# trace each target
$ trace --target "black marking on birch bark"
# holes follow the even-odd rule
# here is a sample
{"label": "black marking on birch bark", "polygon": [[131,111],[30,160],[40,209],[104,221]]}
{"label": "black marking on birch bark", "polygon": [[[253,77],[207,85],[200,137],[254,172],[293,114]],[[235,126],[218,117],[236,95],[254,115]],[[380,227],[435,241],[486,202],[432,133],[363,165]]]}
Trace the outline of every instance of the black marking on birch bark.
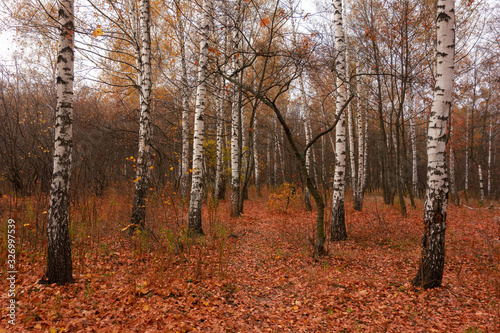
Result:
{"label": "black marking on birch bark", "polygon": [[71,46],[67,46],[63,48],[58,52],[61,53],[68,53],[69,55],[73,55],[73,50]]}
{"label": "black marking on birch bark", "polygon": [[68,18],[68,16],[66,14],[66,10],[65,12],[64,8],[60,8],[58,12],[59,18]]}
{"label": "black marking on birch bark", "polygon": [[[451,17],[444,12],[440,12],[437,17],[436,21],[439,22],[443,21],[447,22],[449,21]],[[444,9],[444,6],[443,7]]]}

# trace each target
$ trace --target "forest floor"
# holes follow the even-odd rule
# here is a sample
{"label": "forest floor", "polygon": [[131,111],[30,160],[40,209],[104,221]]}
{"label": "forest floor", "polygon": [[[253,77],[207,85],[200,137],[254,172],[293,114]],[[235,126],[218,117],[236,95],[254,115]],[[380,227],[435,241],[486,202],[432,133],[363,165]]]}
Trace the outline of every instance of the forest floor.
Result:
{"label": "forest floor", "polygon": [[[418,202],[416,209],[408,207],[408,218],[401,218],[397,206],[384,206],[380,196],[366,196],[363,212],[353,212],[352,201],[346,201],[346,221],[349,239],[339,243],[328,242],[328,254],[320,258],[313,258],[311,240],[314,234],[315,212],[304,212],[300,197],[289,197],[284,193],[251,199],[245,203],[245,214],[238,218],[229,218],[228,202],[210,203],[204,212],[205,236],[194,239],[185,238],[182,227],[185,214],[166,194],[150,200],[151,233],[138,234],[132,237],[122,230],[127,225],[130,201],[115,192],[103,198],[92,198],[73,205],[71,230],[75,284],[61,286],[36,284],[43,274],[46,263],[43,237],[47,206],[44,201],[0,199],[1,231],[6,234],[5,220],[16,218],[18,242],[16,289],[17,293],[16,326],[8,324],[7,281],[2,279],[0,332],[326,332],[500,332],[500,277],[498,269],[500,258],[500,210],[449,205],[445,269],[443,287],[427,291],[413,287],[410,282],[418,268],[422,222],[422,202]],[[7,258],[6,246],[2,240],[1,256]]]}

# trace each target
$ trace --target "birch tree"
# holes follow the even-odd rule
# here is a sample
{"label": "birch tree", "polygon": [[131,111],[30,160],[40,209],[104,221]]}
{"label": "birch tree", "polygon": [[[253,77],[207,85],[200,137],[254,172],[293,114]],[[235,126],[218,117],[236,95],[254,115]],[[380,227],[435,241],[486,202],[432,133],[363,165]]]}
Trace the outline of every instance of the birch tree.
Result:
{"label": "birch tree", "polygon": [[[240,94],[241,88],[237,85],[233,84],[232,89],[231,140],[231,216],[235,217],[240,215],[239,207],[241,167],[240,163],[241,159],[240,141],[241,133],[241,109]],[[237,20],[236,18],[232,38],[233,46],[232,71],[231,75],[235,75],[239,78],[242,77],[239,70],[240,56],[240,46],[241,38],[240,31],[243,14],[241,6],[243,1],[239,0],[236,4]]]}
{"label": "birch tree", "polygon": [[150,5],[149,0],[141,0],[139,4],[139,16],[140,37],[141,41],[140,48],[139,74],[140,102],[139,139],[138,155],[136,165],[136,176],[134,190],[134,196],[131,221],[131,225],[142,229],[145,227],[146,207],[146,200],[150,185],[151,179],[152,156],[151,139],[152,141],[151,108],[152,78],[151,57],[151,45],[150,28],[151,24]]}
{"label": "birch tree", "polygon": [[485,197],[484,193],[483,178],[481,165],[479,163],[478,168],[478,172],[480,191],[480,204],[482,208],[484,205]]}
{"label": "birch tree", "polygon": [[335,68],[337,76],[336,81],[337,96],[336,97],[336,104],[337,116],[339,120],[336,126],[335,167],[333,190],[332,219],[331,222],[331,237],[332,241],[338,241],[345,240],[347,237],[345,222],[344,197],[345,187],[346,151],[346,141],[345,114],[342,107],[346,104],[346,99],[347,89],[345,61],[345,37],[342,19],[342,0],[335,0],[333,5],[334,7],[334,22],[336,55],[335,60]]}
{"label": "birch tree", "polygon": [[[366,132],[364,132],[363,119],[364,117],[367,124],[366,115],[366,108],[362,108],[360,101],[360,96],[362,96],[361,89],[362,84],[358,79],[356,85],[359,93],[356,102],[356,108],[357,112],[356,121],[358,140],[358,164],[357,173],[355,181],[353,188],[353,203],[354,209],[360,211],[362,210],[364,194],[364,181],[366,178],[365,160],[366,160],[365,140]],[[358,61],[356,68],[357,72],[362,67]]]}
{"label": "birch tree", "polygon": [[412,181],[413,193],[414,191],[416,197],[418,198],[419,197],[418,192],[418,183],[417,160],[417,147],[416,132],[416,128],[414,119],[414,115],[410,115],[410,135],[411,139],[412,159]]}
{"label": "birch tree", "polygon": [[427,185],[423,216],[424,224],[424,232],[422,238],[422,250],[419,268],[413,284],[427,289],[441,286],[443,275],[445,255],[445,238],[448,196],[448,174],[446,164],[446,144],[448,119],[450,113],[454,78],[455,30],[454,0],[438,0],[437,4],[436,27],[437,33],[436,56],[436,79],[427,137],[427,155],[428,159],[427,176]]}
{"label": "birch tree", "polygon": [[202,227],[201,209],[203,193],[202,180],[203,158],[204,124],[204,114],[206,106],[206,91],[207,93],[206,83],[208,64],[208,58],[210,19],[211,0],[204,0],[202,7],[201,34],[199,57],[195,113],[195,119],[193,145],[192,179],[191,190],[191,194],[188,221],[188,234],[193,235],[200,235],[204,234]]}
{"label": "birch tree", "polygon": [[224,191],[223,189],[225,186],[223,179],[223,149],[224,141],[223,143],[224,122],[223,118],[225,97],[224,99],[225,89],[225,82],[222,76],[219,80],[219,98],[217,102],[216,109],[216,145],[217,149],[216,156],[216,168],[215,187],[214,191],[216,196],[218,200],[224,200]]}
{"label": "birch tree", "polygon": [[181,191],[182,197],[186,198],[189,187],[189,137],[189,121],[188,82],[188,78],[186,61],[185,38],[185,25],[184,20],[181,14],[180,4],[176,0],[177,26],[179,37],[179,42],[182,74],[181,81],[182,82],[181,91],[182,123],[182,140],[181,167],[180,184],[181,182]]}
{"label": "birch tree", "polygon": [[260,184],[259,156],[258,152],[257,143],[257,139],[259,135],[258,118],[256,113],[254,124],[254,129],[252,133],[253,147],[254,168],[254,172],[256,191],[258,196],[260,197],[262,196]]}
{"label": "birch tree", "polygon": [[44,284],[56,283],[60,285],[73,282],[72,269],[71,246],[69,233],[70,181],[72,161],[73,135],[73,92],[74,70],[74,0],[60,0],[58,12],[59,34],[57,65],[57,105],[55,111],[53,169],[49,207],[47,233],[47,270],[39,283]]}

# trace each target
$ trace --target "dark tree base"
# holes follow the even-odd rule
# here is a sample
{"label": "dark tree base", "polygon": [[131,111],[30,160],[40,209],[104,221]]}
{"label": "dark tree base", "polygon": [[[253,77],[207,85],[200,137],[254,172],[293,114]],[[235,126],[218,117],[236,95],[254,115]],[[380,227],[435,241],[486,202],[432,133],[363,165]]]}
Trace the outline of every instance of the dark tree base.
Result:
{"label": "dark tree base", "polygon": [[444,269],[445,255],[445,241],[446,219],[446,215],[441,214],[442,209],[438,206],[435,211],[429,214],[432,217],[424,222],[424,232],[422,238],[422,247],[421,260],[417,274],[413,281],[413,285],[417,287],[422,287],[425,289],[440,287],[442,283]]}
{"label": "dark tree base", "polygon": [[202,236],[205,235],[202,226],[201,213],[201,209],[197,209],[191,212],[190,211],[189,217],[187,235],[190,237]]}
{"label": "dark tree base", "polygon": [[331,234],[331,241],[343,241],[347,239],[347,234],[345,222],[345,218],[344,201],[340,199],[334,206],[332,211]]}
{"label": "dark tree base", "polygon": [[354,210],[361,212],[362,211],[363,203],[362,199],[357,196],[354,196],[353,201],[353,206]]}
{"label": "dark tree base", "polygon": [[46,285],[54,284],[55,283],[59,285],[64,285],[68,283],[74,283],[74,279],[71,272],[71,267],[69,272],[65,272],[59,271],[59,274],[51,274],[51,277],[47,272],[37,283],[37,284]]}
{"label": "dark tree base", "polygon": [[426,273],[428,274],[422,273],[422,263],[419,268],[418,272],[416,276],[413,280],[412,282],[413,286],[417,287],[421,287],[425,289],[430,289],[434,288],[441,287],[442,283],[442,274],[441,276],[432,274],[431,276],[430,271]]}

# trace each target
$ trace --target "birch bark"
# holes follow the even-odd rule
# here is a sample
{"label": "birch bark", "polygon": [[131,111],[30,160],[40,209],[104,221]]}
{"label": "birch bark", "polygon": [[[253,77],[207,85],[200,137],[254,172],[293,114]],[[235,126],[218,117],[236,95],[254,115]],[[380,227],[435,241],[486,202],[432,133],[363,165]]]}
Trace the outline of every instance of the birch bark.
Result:
{"label": "birch bark", "polygon": [[[232,84],[232,110],[231,143],[231,211],[230,216],[235,217],[240,216],[239,205],[241,173],[240,163],[241,159],[240,152],[241,122],[241,118],[240,87],[235,84]],[[241,38],[240,34],[242,14],[241,8],[242,2],[239,0],[235,3],[238,17],[235,22],[232,39],[233,45],[232,71],[231,75],[238,75],[239,78],[241,74],[235,74],[239,71],[240,46]]]}
{"label": "birch bark", "polygon": [[485,196],[484,193],[483,178],[481,165],[478,165],[478,173],[480,189],[480,202],[482,208],[484,205]]}
{"label": "birch bark", "polygon": [[259,161],[259,157],[257,145],[257,139],[259,134],[258,119],[257,115],[256,113],[254,125],[254,129],[252,133],[253,147],[254,169],[255,182],[256,190],[258,197],[262,196],[260,184],[260,178]]}
{"label": "birch bark", "polygon": [[449,183],[446,161],[446,145],[448,118],[450,113],[454,78],[455,30],[454,0],[438,0],[437,5],[436,27],[437,31],[436,58],[436,80],[427,136],[427,153],[428,159],[426,196],[423,215],[424,225],[424,232],[422,238],[422,249],[420,265],[416,276],[413,281],[414,285],[427,289],[441,286],[443,277],[445,254],[445,238]]}
{"label": "birch bark", "polygon": [[331,237],[332,241],[341,241],[346,239],[347,235],[345,223],[344,199],[345,185],[346,153],[345,122],[345,114],[342,109],[346,101],[346,81],[345,58],[345,38],[342,17],[342,0],[334,0],[334,17],[336,57],[335,64],[337,76],[336,83],[337,94],[336,101],[336,108],[337,112],[341,112],[336,128],[335,167],[333,190],[332,219],[331,222]]}
{"label": "birch bark", "polygon": [[60,0],[58,14],[59,22],[59,34],[57,68],[57,104],[55,112],[53,170],[50,194],[47,234],[47,269],[39,284],[46,284],[56,283],[60,285],[74,282],[72,273],[71,245],[69,232],[70,182],[72,159],[73,135],[72,129],[73,119],[73,92],[74,70],[74,0]]}
{"label": "birch bark", "polygon": [[411,115],[410,118],[410,134],[411,138],[412,158],[412,181],[413,193],[414,191],[416,197],[418,198],[419,197],[418,190],[418,182],[417,161],[417,148],[416,133],[416,129],[413,115]]}
{"label": "birch bark", "polygon": [[492,133],[492,119],[493,117],[490,113],[489,118],[489,123],[488,144],[488,159],[487,180],[487,195],[490,200],[491,198],[491,179],[492,159],[492,144],[493,140]]}
{"label": "birch bark", "polygon": [[131,225],[142,228],[145,228],[146,208],[146,200],[150,185],[152,160],[151,143],[152,136],[151,115],[151,100],[152,80],[151,57],[150,18],[150,7],[149,0],[141,0],[139,6],[140,16],[139,23],[141,43],[140,52],[140,109],[139,132],[139,140],[138,155],[136,163],[136,176],[134,188],[134,196],[131,221]]}
{"label": "birch bark", "polygon": [[181,175],[180,179],[181,185],[181,194],[184,199],[187,196],[189,187],[189,160],[190,156],[189,151],[190,146],[189,141],[189,104],[188,100],[189,90],[186,60],[185,41],[185,32],[184,23],[179,7],[177,10],[177,16],[179,36],[179,43],[181,60],[182,80],[181,78],[182,85],[181,90],[182,102],[181,100],[182,110],[182,142],[181,165]]}
{"label": "birch bark", "polygon": [[201,207],[203,194],[202,180],[203,158],[204,126],[204,114],[206,106],[206,83],[208,64],[208,46],[209,38],[210,18],[211,0],[203,0],[202,8],[201,35],[199,56],[197,86],[196,98],[195,115],[194,136],[193,141],[193,153],[192,176],[191,193],[188,222],[188,235],[203,235]]}
{"label": "birch bark", "polygon": [[224,200],[224,195],[223,197],[224,192],[222,188],[224,186],[223,177],[223,125],[223,121],[225,94],[225,81],[221,76],[220,80],[219,91],[219,98],[217,102],[216,109],[216,144],[217,148],[216,157],[216,166],[215,189],[215,195],[218,200]]}
{"label": "birch bark", "polygon": [[[354,203],[354,209],[360,211],[362,210],[364,193],[363,181],[364,177],[365,151],[365,137],[366,133],[364,133],[363,118],[364,113],[361,109],[360,97],[363,96],[361,85],[361,83],[358,79],[356,86],[359,92],[358,97],[356,100],[356,106],[357,113],[356,122],[358,137],[358,169],[356,181],[356,186],[353,199]],[[362,67],[358,61],[357,66],[357,70]]]}

